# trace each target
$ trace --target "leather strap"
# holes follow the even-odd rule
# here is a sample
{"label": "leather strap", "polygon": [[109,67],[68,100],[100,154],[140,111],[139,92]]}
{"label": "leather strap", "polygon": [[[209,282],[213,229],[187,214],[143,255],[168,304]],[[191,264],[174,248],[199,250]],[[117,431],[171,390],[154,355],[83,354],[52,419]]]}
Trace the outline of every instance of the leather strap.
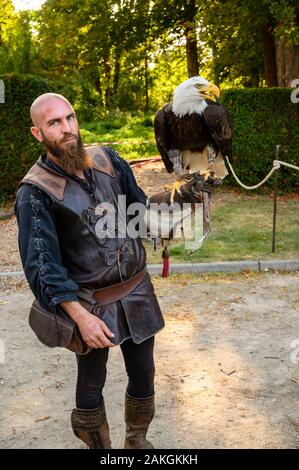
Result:
{"label": "leather strap", "polygon": [[120,299],[124,297],[134,290],[141,281],[146,273],[147,271],[145,267],[143,270],[138,273],[128,280],[114,285],[99,289],[94,291],[93,296],[96,301],[101,305],[107,305]]}

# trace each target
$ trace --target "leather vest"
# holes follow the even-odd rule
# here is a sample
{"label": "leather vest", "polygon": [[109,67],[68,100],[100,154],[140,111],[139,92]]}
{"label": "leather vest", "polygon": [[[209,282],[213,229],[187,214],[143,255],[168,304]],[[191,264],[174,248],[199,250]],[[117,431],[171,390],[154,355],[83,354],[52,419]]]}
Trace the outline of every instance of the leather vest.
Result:
{"label": "leather vest", "polygon": [[[69,276],[80,286],[88,285],[94,288],[100,288],[129,279],[144,268],[146,259],[145,250],[139,238],[133,239],[126,234],[127,221],[125,204],[121,203],[122,217],[119,217],[118,196],[123,193],[120,177],[115,171],[109,158],[102,148],[92,148],[89,152],[93,158],[93,166],[92,170],[95,183],[95,192],[90,193],[74,180],[56,172],[42,162],[45,157],[41,157],[22,180],[21,184],[27,183],[34,184],[51,195],[56,222],[56,228],[60,245],[63,265],[68,269]],[[117,219],[121,225],[113,230]],[[109,227],[113,231],[109,235]]]}
{"label": "leather vest", "polygon": [[[115,284],[128,279],[145,268],[146,254],[140,238],[132,239],[125,232],[120,239],[116,230],[115,237],[105,236],[107,231],[97,229],[105,226],[101,222],[105,210],[101,203],[109,203],[108,211],[114,209],[118,213],[118,196],[123,194],[120,176],[116,173],[109,157],[104,149],[100,147],[95,147],[87,150],[93,159],[93,166],[92,170],[95,183],[94,193],[90,193],[73,179],[62,175],[45,165],[42,155],[23,179],[20,184],[32,184],[43,190],[51,197],[61,251],[63,265],[67,268],[69,277],[81,287],[89,287],[96,289]],[[164,322],[149,274],[147,272],[142,280],[134,290],[121,299],[103,307],[99,305],[95,312],[98,317],[102,319],[114,334],[115,338],[111,341],[118,345],[130,337],[137,345],[155,334],[164,327]]]}

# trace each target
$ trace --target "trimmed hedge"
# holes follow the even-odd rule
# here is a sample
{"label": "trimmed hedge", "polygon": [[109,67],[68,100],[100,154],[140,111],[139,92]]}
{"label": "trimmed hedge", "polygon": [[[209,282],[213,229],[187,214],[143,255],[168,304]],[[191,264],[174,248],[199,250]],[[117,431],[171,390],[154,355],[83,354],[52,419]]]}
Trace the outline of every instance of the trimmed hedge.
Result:
{"label": "trimmed hedge", "polygon": [[[290,101],[291,90],[284,88],[252,88],[250,89],[236,89],[224,90],[221,96],[221,100],[231,114],[233,125],[233,155],[234,159],[233,166],[236,174],[242,182],[248,185],[253,185],[258,183],[266,176],[273,166],[273,161],[276,157],[276,145],[280,144],[279,158],[277,159],[299,166],[299,104],[295,104]],[[282,166],[279,172],[279,191],[299,191],[299,172]],[[239,187],[232,176],[225,179],[226,183]],[[269,181],[268,186],[273,182],[273,176]]]}
{"label": "trimmed hedge", "polygon": [[25,76],[13,74],[0,76],[3,81],[5,86],[5,103],[0,103],[0,197],[14,193],[18,183],[22,178],[32,163],[36,160],[40,147],[36,141],[30,137],[30,129],[31,123],[29,113],[30,105],[37,96],[45,92],[49,91],[50,87],[47,81],[34,76]]}
{"label": "trimmed hedge", "polygon": [[[253,185],[262,180],[272,167],[273,161],[276,157],[275,150],[275,144],[281,144],[279,159],[299,166],[299,104],[293,104],[290,100],[291,90],[278,88],[261,88],[259,89],[234,89],[222,91],[222,101],[231,114],[233,122],[233,142],[234,168],[241,181],[248,185]],[[58,83],[52,84],[50,80],[35,76],[25,75],[8,74],[0,77],[5,83],[5,103],[0,103],[0,199],[7,195],[13,195],[18,183],[36,160],[41,150],[40,144],[31,136],[30,129],[31,123],[29,113],[30,105],[37,96],[48,91],[62,93],[73,103],[75,98],[69,89],[64,92],[63,85]],[[299,191],[299,172],[289,169],[280,169],[279,190]],[[237,185],[231,176],[225,179],[226,184]]]}
{"label": "trimmed hedge", "polygon": [[58,83],[53,84],[50,80],[36,76],[30,75],[7,74],[5,75],[0,75],[0,80],[3,80],[5,88],[5,102],[0,104],[0,200],[15,193],[18,184],[28,170],[36,160],[41,150],[41,146],[36,139],[32,136],[30,131],[31,123],[29,110],[32,103],[40,94],[47,92],[63,93],[68,99],[72,99],[70,89],[65,93],[62,84]]}

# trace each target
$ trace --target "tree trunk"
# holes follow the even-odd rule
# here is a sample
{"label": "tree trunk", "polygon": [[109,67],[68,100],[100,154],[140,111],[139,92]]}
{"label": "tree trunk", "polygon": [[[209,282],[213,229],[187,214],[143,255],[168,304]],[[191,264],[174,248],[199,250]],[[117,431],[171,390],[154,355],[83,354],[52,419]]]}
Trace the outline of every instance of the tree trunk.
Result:
{"label": "tree trunk", "polygon": [[299,78],[299,45],[287,45],[284,37],[281,37],[276,40],[276,56],[277,70],[278,86],[283,87],[290,87],[293,79]]}
{"label": "tree trunk", "polygon": [[148,86],[149,88],[148,79],[148,65],[147,52],[145,52],[145,112],[148,112],[149,108],[149,99]]}
{"label": "tree trunk", "polygon": [[271,26],[267,23],[265,23],[261,26],[262,40],[263,46],[264,58],[265,78],[267,86],[274,87],[278,85],[277,76],[276,54],[275,47],[275,43]]}
{"label": "tree trunk", "polygon": [[182,25],[184,29],[184,33],[186,41],[186,51],[187,59],[188,77],[190,78],[199,74],[198,53],[197,48],[197,44],[196,23],[195,18],[198,8],[197,3],[193,0],[189,0],[185,5],[185,16]]}
{"label": "tree trunk", "polygon": [[113,93],[111,87],[111,73],[110,58],[108,54],[104,58],[104,62],[105,80],[106,84],[105,95],[105,101],[106,109],[110,109],[112,105],[113,99]]}
{"label": "tree trunk", "polygon": [[91,76],[92,81],[99,95],[99,101],[101,106],[103,106],[103,92],[101,82],[101,80],[98,69],[96,68],[93,72]]}
{"label": "tree trunk", "polygon": [[119,79],[120,71],[120,57],[116,55],[115,60],[114,70],[113,85],[113,98],[115,98],[117,96],[118,92]]}
{"label": "tree trunk", "polygon": [[187,22],[186,21],[184,30],[185,34],[186,42],[187,66],[188,70],[188,77],[190,78],[194,76],[199,75],[199,69],[197,49],[197,43],[196,30],[195,23]]}
{"label": "tree trunk", "polygon": [[23,47],[22,56],[20,67],[20,73],[25,74],[31,73],[30,72],[30,56],[31,42],[31,38],[26,35],[24,39]]}

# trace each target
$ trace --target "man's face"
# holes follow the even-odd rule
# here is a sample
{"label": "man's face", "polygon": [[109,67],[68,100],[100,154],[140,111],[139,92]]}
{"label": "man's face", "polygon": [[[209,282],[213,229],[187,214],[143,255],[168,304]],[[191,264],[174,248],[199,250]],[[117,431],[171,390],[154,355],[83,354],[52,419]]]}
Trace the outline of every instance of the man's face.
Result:
{"label": "man's face", "polygon": [[52,98],[41,104],[38,110],[37,117],[37,123],[36,127],[40,132],[41,139],[37,139],[42,142],[44,137],[54,146],[56,146],[62,150],[67,149],[70,145],[74,145],[78,140],[79,129],[77,120],[74,112],[69,103],[58,98]]}
{"label": "man's face", "polygon": [[83,170],[91,165],[84,150],[77,122],[76,116],[70,104],[66,101],[56,98],[52,98],[40,104],[35,117],[35,126],[31,128],[33,135],[41,142],[49,153],[56,158],[59,165],[69,173],[73,173],[79,170]]}

